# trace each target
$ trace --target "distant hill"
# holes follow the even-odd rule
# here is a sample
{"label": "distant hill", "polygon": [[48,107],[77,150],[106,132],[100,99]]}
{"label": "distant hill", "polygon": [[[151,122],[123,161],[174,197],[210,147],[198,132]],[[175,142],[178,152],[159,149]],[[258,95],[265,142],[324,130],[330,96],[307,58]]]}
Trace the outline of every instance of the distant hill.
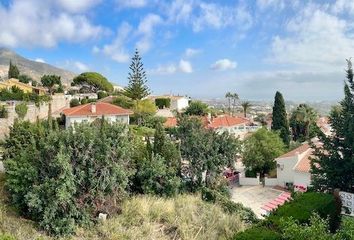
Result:
{"label": "distant hill", "polygon": [[72,72],[55,67],[45,63],[36,62],[25,58],[19,55],[15,52],[7,48],[0,48],[0,76],[2,79],[7,78],[8,71],[10,59],[14,64],[16,64],[19,69],[21,74],[25,74],[32,77],[35,80],[39,81],[41,77],[45,74],[53,74],[61,76],[62,83],[70,85],[71,81],[77,74]]}

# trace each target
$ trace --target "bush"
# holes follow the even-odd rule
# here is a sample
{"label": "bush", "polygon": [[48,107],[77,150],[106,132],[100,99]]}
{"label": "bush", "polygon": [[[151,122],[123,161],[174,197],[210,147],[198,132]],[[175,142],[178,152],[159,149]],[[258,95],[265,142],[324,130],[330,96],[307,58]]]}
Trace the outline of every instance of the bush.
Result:
{"label": "bush", "polygon": [[282,218],[285,220],[291,217],[292,218],[300,223],[300,224],[309,223],[311,215],[315,212],[321,217],[325,219],[329,216],[329,222],[331,231],[335,231],[339,225],[340,217],[334,195],[323,193],[312,192],[308,192],[295,196],[293,201],[286,203],[280,207],[268,217],[267,222],[275,226],[275,227],[279,226]]}
{"label": "bush", "polygon": [[97,93],[98,99],[101,99],[106,97],[109,96],[107,92],[103,91],[100,91]]}
{"label": "bush", "polygon": [[171,103],[171,99],[169,98],[158,98],[156,99],[155,100],[155,105],[160,109],[166,108],[170,108]]}
{"label": "bush", "polygon": [[125,192],[128,185],[128,179],[131,173],[130,167],[130,155],[131,151],[125,126],[105,124],[98,128],[85,124],[75,125],[75,131],[71,128],[67,130],[49,130],[46,121],[33,124],[26,122],[15,123],[5,143],[6,150],[4,160],[6,170],[6,185],[10,193],[11,201],[23,215],[38,222],[41,227],[47,231],[56,235],[64,235],[73,233],[77,225],[86,225],[93,222],[99,212],[113,214],[120,211],[120,201],[125,196]]}
{"label": "bush", "polygon": [[73,107],[79,106],[80,105],[80,101],[77,99],[75,98],[70,101],[70,105],[71,109]]}
{"label": "bush", "polygon": [[15,107],[15,110],[17,114],[20,119],[24,119],[25,115],[26,116],[28,109],[27,104],[25,103],[19,103],[21,104],[17,104]]}
{"label": "bush", "polygon": [[8,116],[8,110],[4,107],[6,106],[0,105],[0,118],[7,118]]}
{"label": "bush", "polygon": [[281,240],[282,238],[281,234],[278,233],[265,227],[253,227],[249,229],[248,229],[243,232],[236,234],[233,239],[236,240]]}
{"label": "bush", "polygon": [[88,99],[87,98],[83,98],[81,101],[82,106],[83,105],[88,103]]}
{"label": "bush", "polygon": [[100,90],[108,92],[112,92],[113,90],[113,86],[105,77],[98,73],[94,72],[85,72],[74,78],[72,84],[74,86],[86,86],[89,88],[90,92],[96,92]]}
{"label": "bush", "polygon": [[1,234],[0,232],[0,240],[16,240],[16,238],[11,236],[12,235],[5,234]]}

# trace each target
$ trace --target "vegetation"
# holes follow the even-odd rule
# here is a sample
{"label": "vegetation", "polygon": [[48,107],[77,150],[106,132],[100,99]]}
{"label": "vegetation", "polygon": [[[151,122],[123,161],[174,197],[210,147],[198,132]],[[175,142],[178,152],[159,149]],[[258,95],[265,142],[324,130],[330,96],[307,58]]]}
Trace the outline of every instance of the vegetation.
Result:
{"label": "vegetation", "polygon": [[24,93],[23,90],[22,90],[15,86],[13,86],[10,90],[6,89],[0,89],[0,101],[8,101],[12,100],[21,101],[32,101],[38,104],[42,102],[48,102],[50,98],[48,96],[44,95],[40,95],[33,93]]}
{"label": "vegetation", "polygon": [[130,71],[128,78],[129,82],[127,88],[126,86],[125,92],[126,96],[132,99],[133,100],[140,100],[149,95],[150,93],[149,87],[146,85],[147,81],[146,74],[144,70],[143,64],[140,56],[138,50],[136,50],[131,62],[130,69],[131,73]]}
{"label": "vegetation", "polygon": [[288,119],[286,111],[285,104],[283,97],[281,93],[277,91],[275,97],[272,115],[272,124],[271,129],[275,131],[279,131],[281,137],[283,141],[286,146],[289,146],[290,142],[290,132]]}
{"label": "vegetation", "polygon": [[112,103],[115,105],[128,109],[132,109],[134,106],[134,101],[130,98],[123,95],[119,95],[115,97]]}
{"label": "vegetation", "polygon": [[110,95],[106,92],[104,91],[100,91],[98,92],[97,93],[98,99],[102,99]]}
{"label": "vegetation", "polygon": [[28,83],[33,81],[33,79],[29,76],[24,74],[20,74],[18,77],[18,78],[20,82],[28,84]]}
{"label": "vegetation", "polygon": [[27,104],[25,103],[19,103],[21,104],[16,104],[15,109],[15,110],[17,114],[20,119],[24,119],[27,113],[28,109]]}
{"label": "vegetation", "polygon": [[80,101],[78,99],[74,98],[75,99],[71,99],[70,101],[70,105],[71,109],[73,107],[79,106],[80,105]]}
{"label": "vegetation", "polygon": [[264,128],[261,128],[248,138],[244,141],[243,162],[246,168],[254,171],[259,173],[262,178],[273,169],[275,168],[276,164],[274,159],[282,154],[285,148],[284,144],[278,134],[270,131]]}
{"label": "vegetation", "polygon": [[134,112],[134,116],[137,121],[138,126],[139,125],[143,125],[146,118],[147,118],[151,116],[156,113],[157,109],[155,105],[152,101],[148,99],[143,99],[145,100],[138,100],[134,102],[133,110]]}
{"label": "vegetation", "polygon": [[9,79],[12,78],[18,79],[20,73],[17,66],[10,61],[8,73],[8,77]]}
{"label": "vegetation", "polygon": [[48,88],[49,95],[53,95],[56,92],[61,92],[62,90],[62,88],[61,77],[56,75],[43,75],[41,78],[41,82],[44,87]]}
{"label": "vegetation", "polygon": [[273,230],[269,229],[265,227],[259,226],[261,227],[254,227],[250,228],[245,231],[235,235],[233,239],[236,240],[281,240],[283,239],[281,234]]}
{"label": "vegetation", "polygon": [[79,75],[73,79],[72,85],[75,86],[80,86],[82,92],[98,92],[99,90],[108,92],[112,92],[113,90],[113,86],[105,77],[98,73],[94,72],[84,72]]}
{"label": "vegetation", "polygon": [[241,104],[243,111],[244,116],[246,119],[247,115],[247,111],[248,112],[250,107],[252,106],[250,102],[246,101],[244,102],[241,103]]}
{"label": "vegetation", "polygon": [[156,99],[155,100],[155,104],[159,109],[168,108],[170,107],[171,103],[171,99],[169,98],[158,98]]}
{"label": "vegetation", "polygon": [[322,191],[327,190],[331,190],[338,188],[343,191],[354,192],[354,85],[352,64],[349,60],[347,61],[348,67],[346,71],[347,79],[345,83],[344,90],[345,97],[340,103],[340,108],[334,108],[331,113],[330,117],[330,121],[333,131],[333,135],[331,136],[320,135],[320,140],[324,145],[316,148],[315,157],[311,164],[314,188]]}
{"label": "vegetation", "polygon": [[290,119],[290,126],[292,130],[293,138],[294,141],[297,141],[302,142],[310,139],[318,135],[318,128],[316,124],[317,118],[317,114],[314,109],[305,104],[300,104],[292,113]]}
{"label": "vegetation", "polygon": [[0,118],[7,118],[8,116],[8,111],[5,107],[4,105],[0,105]]}
{"label": "vegetation", "polygon": [[188,107],[186,108],[185,113],[187,115],[203,116],[207,115],[209,111],[208,110],[208,105],[200,101],[191,101]]}
{"label": "vegetation", "polygon": [[236,102],[239,98],[238,94],[236,93],[227,92],[225,95],[225,97],[228,101],[228,111],[230,115],[231,113],[231,101],[233,101],[233,112],[236,105]]}

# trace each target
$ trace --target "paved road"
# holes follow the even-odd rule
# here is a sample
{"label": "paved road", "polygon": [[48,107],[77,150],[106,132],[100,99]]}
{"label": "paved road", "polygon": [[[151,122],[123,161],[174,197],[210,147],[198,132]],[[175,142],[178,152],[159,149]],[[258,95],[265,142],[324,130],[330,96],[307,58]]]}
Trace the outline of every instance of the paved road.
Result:
{"label": "paved road", "polygon": [[283,192],[282,191],[274,189],[270,187],[256,186],[238,186],[240,187],[235,187],[231,190],[232,194],[232,200],[235,202],[241,203],[246,207],[248,207],[252,209],[256,215],[260,218],[262,218],[261,213],[261,206],[273,200],[279,195]]}

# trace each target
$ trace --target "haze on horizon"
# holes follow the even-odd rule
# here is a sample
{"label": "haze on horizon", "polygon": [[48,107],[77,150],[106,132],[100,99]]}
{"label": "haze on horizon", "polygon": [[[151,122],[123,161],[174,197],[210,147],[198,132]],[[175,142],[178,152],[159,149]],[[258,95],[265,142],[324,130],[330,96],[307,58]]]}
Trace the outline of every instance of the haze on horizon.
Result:
{"label": "haze on horizon", "polygon": [[48,1],[34,0],[0,0],[0,18],[6,20],[0,22],[0,47],[8,47],[27,58],[46,63],[79,73],[85,71],[97,71],[119,85],[126,85],[128,69],[131,56],[136,47],[142,53],[143,61],[148,74],[149,84],[155,94],[170,93],[187,95],[198,98],[210,98],[223,97],[227,91],[237,92],[242,99],[261,100],[272,100],[277,89],[282,92],[286,100],[304,101],[337,100],[342,99],[343,83],[345,76],[346,59],[353,56],[354,48],[353,22],[354,16],[354,1],[347,0],[309,1],[296,0],[292,1],[280,0],[235,1],[181,0],[166,1],[158,0],[52,0]]}

